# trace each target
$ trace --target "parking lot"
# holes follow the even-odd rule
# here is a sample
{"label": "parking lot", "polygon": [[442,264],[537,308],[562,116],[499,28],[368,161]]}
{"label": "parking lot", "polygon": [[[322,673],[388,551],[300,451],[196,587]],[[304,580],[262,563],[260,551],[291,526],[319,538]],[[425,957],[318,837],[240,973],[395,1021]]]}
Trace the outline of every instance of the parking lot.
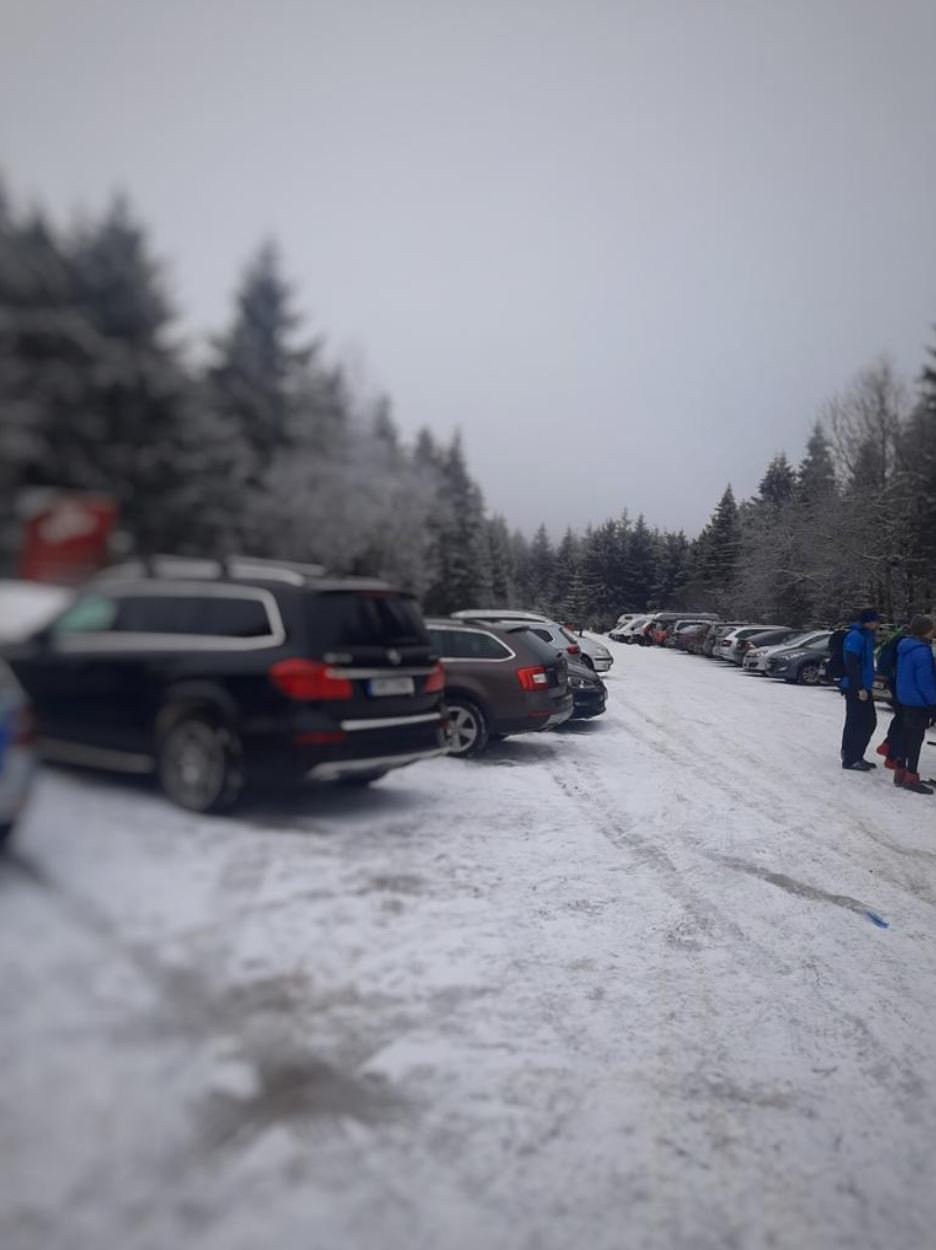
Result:
{"label": "parking lot", "polygon": [[761,1247],[919,1247],[930,1243],[936,1201],[930,1180],[936,1123],[933,921],[936,904],[936,808],[931,800],[895,791],[882,771],[865,777],[839,769],[840,700],[832,689],[787,687],[691,656],[614,646],[608,713],[600,720],[501,742],[479,761],[434,760],[394,774],[367,793],[309,793],[217,818],[189,816],[138,783],[58,770],[45,776],[0,879],[0,1242],[5,1250],[129,1250],[341,1247],[345,1250],[526,1250]]}

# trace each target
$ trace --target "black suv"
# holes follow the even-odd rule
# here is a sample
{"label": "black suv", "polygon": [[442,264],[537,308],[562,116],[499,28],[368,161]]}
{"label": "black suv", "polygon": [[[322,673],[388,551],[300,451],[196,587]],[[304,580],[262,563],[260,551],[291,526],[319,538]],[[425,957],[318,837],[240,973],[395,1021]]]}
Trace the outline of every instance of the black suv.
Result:
{"label": "black suv", "polygon": [[35,704],[42,752],[48,759],[138,773],[156,773],[166,794],[182,806],[202,813],[230,808],[246,784],[297,781],[304,778],[368,783],[394,768],[444,752],[443,674],[415,601],[378,581],[328,577],[317,567],[241,558],[222,562],[158,557],[146,563],[131,562],[93,580],[59,616],[27,642],[7,646],[3,653]]}

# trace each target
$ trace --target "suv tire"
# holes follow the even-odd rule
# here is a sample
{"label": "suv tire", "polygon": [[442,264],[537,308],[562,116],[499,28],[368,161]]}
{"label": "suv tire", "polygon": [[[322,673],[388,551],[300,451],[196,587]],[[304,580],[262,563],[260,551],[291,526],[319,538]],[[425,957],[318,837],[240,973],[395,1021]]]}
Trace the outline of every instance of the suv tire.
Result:
{"label": "suv tire", "polygon": [[487,719],[480,707],[471,699],[457,695],[453,695],[446,698],[449,728],[450,754],[458,758],[471,758],[483,752],[487,745],[489,737],[489,729]]}
{"label": "suv tire", "polygon": [[240,741],[234,732],[209,712],[181,713],[159,736],[157,761],[159,781],[164,793],[180,807],[203,814],[225,812],[235,805],[243,789],[244,779]]}

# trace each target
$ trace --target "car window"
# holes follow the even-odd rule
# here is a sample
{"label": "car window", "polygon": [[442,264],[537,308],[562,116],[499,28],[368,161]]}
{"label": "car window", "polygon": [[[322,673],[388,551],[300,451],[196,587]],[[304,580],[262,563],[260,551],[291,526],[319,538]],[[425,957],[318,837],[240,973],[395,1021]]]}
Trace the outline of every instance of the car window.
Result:
{"label": "car window", "polygon": [[426,631],[419,611],[412,600],[400,595],[336,591],[310,596],[307,612],[317,643],[323,647],[424,645],[427,641]]}
{"label": "car window", "polygon": [[493,636],[479,631],[447,629],[443,630],[429,629],[429,635],[435,650],[444,659],[504,659],[511,653]]}
{"label": "car window", "polygon": [[465,631],[460,633],[459,642],[462,657],[470,659],[503,659],[509,657],[510,652],[500,641],[490,634],[475,632]]}
{"label": "car window", "polygon": [[548,643],[554,642],[550,631],[541,627],[531,627],[528,632],[532,633],[538,638]]}
{"label": "car window", "polygon": [[118,614],[118,605],[114,600],[102,595],[90,594],[81,597],[70,606],[51,626],[52,635],[80,634],[112,631],[116,626]]}
{"label": "car window", "polygon": [[455,658],[454,641],[454,631],[429,628],[428,633],[434,652],[441,658]]}
{"label": "car window", "polygon": [[270,621],[264,603],[251,597],[192,595],[130,595],[121,602],[120,627],[122,631],[135,633],[244,638],[264,637],[271,633]]}
{"label": "car window", "polygon": [[544,631],[537,627],[529,627],[523,630],[517,631],[517,636],[541,663],[555,665],[557,661],[556,649],[548,632]]}

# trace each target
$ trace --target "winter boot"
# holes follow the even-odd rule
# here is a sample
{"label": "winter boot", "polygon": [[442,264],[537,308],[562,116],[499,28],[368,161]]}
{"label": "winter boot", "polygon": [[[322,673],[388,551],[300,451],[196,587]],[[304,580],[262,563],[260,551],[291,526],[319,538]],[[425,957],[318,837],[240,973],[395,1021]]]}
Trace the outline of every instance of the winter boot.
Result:
{"label": "winter boot", "polygon": [[876,754],[885,758],[889,757],[890,744],[886,738],[876,749]]}
{"label": "winter boot", "polygon": [[885,760],[884,768],[890,771],[896,771],[900,766],[896,760],[891,758]]}
{"label": "winter boot", "polygon": [[897,763],[894,774],[894,785],[897,787],[902,787],[905,785],[908,775],[907,769],[903,766]]}
{"label": "winter boot", "polygon": [[907,772],[905,781],[903,783],[903,788],[921,794],[933,795],[934,791],[932,787],[921,781],[919,774]]}

